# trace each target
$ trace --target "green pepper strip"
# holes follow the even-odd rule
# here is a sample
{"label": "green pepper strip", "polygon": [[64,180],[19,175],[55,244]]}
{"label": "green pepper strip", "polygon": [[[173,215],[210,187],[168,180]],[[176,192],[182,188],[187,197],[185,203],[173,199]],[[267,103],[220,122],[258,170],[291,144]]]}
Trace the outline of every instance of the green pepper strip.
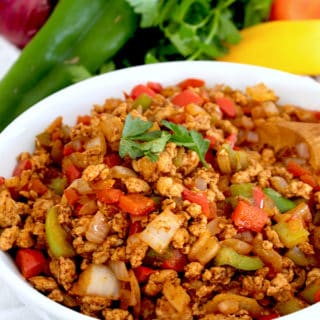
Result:
{"label": "green pepper strip", "polygon": [[60,0],[46,23],[32,40],[24,49],[18,59],[0,83],[0,130],[18,115],[36,102],[54,92],[72,83],[75,71],[73,67],[78,66],[82,67],[90,73],[96,72],[103,63],[113,57],[132,35],[136,29],[136,16],[128,3],[124,0],[96,0],[92,1],[82,0],[73,1],[65,0]]}
{"label": "green pepper strip", "polygon": [[68,235],[64,228],[60,224],[58,220],[58,213],[56,208],[54,206],[48,210],[46,217],[45,224],[45,229],[46,239],[50,250],[55,257],[72,257],[76,254],[71,244],[68,239]]}
{"label": "green pepper strip", "polygon": [[264,264],[260,258],[256,256],[247,256],[239,254],[233,249],[229,247],[221,247],[217,255],[214,260],[215,265],[220,266],[225,265],[229,265],[237,269],[242,270],[250,271],[257,270],[263,267],[265,265]]}
{"label": "green pepper strip", "polygon": [[273,189],[271,188],[264,188],[263,190],[265,194],[266,195],[273,200],[274,203],[281,213],[286,212],[294,208],[295,208],[296,204],[292,201],[284,197],[279,193]]}

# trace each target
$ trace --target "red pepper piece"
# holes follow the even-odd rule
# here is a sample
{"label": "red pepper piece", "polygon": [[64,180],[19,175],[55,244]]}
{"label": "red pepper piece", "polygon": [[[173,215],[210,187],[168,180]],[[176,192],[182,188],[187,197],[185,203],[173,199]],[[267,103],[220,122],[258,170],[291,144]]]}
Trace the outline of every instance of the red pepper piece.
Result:
{"label": "red pepper piece", "polygon": [[228,97],[218,97],[214,100],[216,100],[216,102],[220,108],[220,109],[225,115],[229,117],[234,118],[237,116],[237,112],[236,107],[232,99]]}
{"label": "red pepper piece", "polygon": [[131,193],[133,194],[129,194],[120,196],[119,202],[118,206],[124,211],[134,216],[137,216],[146,215],[155,210],[156,206],[154,200],[141,194],[135,193]]}
{"label": "red pepper piece", "polygon": [[186,256],[178,249],[172,248],[171,248],[166,252],[165,257],[161,265],[162,270],[163,269],[172,269],[178,272],[183,272],[187,262]]}
{"label": "red pepper piece", "polygon": [[77,203],[79,201],[80,197],[80,196],[77,191],[73,188],[69,188],[65,190],[64,191],[64,195],[66,198],[69,205],[73,205]]}
{"label": "red pepper piece", "polygon": [[320,302],[320,290],[318,290],[314,295],[314,301],[316,302]]}
{"label": "red pepper piece", "polygon": [[80,178],[81,176],[81,172],[76,166],[71,163],[70,164],[69,163],[65,169],[65,173],[67,180],[69,184],[76,179]]}
{"label": "red pepper piece", "polygon": [[186,119],[186,114],[183,112],[178,112],[180,113],[176,113],[169,116],[168,119],[170,121],[177,124],[181,124],[185,123]]}
{"label": "red pepper piece", "polygon": [[184,189],[182,193],[182,196],[184,200],[187,200],[193,203],[195,203],[201,206],[202,210],[203,213],[209,218],[211,215],[209,202],[205,193],[203,192],[196,192],[188,189]]}
{"label": "red pepper piece", "polygon": [[130,94],[131,98],[135,99],[139,97],[143,93],[151,97],[153,97],[156,93],[155,91],[147,86],[142,84],[137,84],[132,90]]}
{"label": "red pepper piece", "polygon": [[209,148],[214,148],[216,143],[216,141],[215,137],[207,135],[206,137],[205,135],[205,139],[209,140],[210,141],[210,145]]}
{"label": "red pepper piece", "polygon": [[265,211],[242,200],[240,200],[237,205],[231,216],[233,221],[236,226],[242,229],[248,229],[253,231],[260,232],[267,222],[268,220],[268,215]]}
{"label": "red pepper piece", "polygon": [[110,168],[114,166],[122,164],[121,163],[121,157],[116,153],[109,153],[111,154],[107,154],[104,158],[104,163]]}
{"label": "red pepper piece", "polygon": [[85,125],[89,125],[91,121],[91,116],[89,115],[82,115],[81,117],[81,115],[77,117],[77,124],[80,124],[81,123]]}
{"label": "red pepper piece", "polygon": [[186,89],[174,96],[171,101],[174,104],[182,107],[192,103],[200,105],[202,105],[203,101],[203,99],[196,93],[188,89]]}
{"label": "red pepper piece", "polygon": [[17,253],[16,258],[15,260],[18,267],[23,276],[27,279],[31,277],[39,275],[41,273],[46,270],[46,260],[42,252],[38,250],[34,249],[30,249],[28,248],[26,249],[19,249]]}
{"label": "red pepper piece", "polygon": [[161,84],[157,82],[154,82],[150,81],[147,83],[147,87],[153,90],[154,92],[159,93],[163,90],[163,88]]}
{"label": "red pepper piece", "polygon": [[42,182],[39,178],[31,178],[30,184],[29,187],[30,190],[34,190],[38,195],[43,195],[47,190],[47,186],[44,184]]}
{"label": "red pepper piece", "polygon": [[137,279],[139,283],[142,283],[147,281],[150,275],[151,274],[157,270],[155,270],[145,266],[140,266],[133,269],[133,270]]}
{"label": "red pepper piece", "polygon": [[20,177],[23,170],[28,170],[32,169],[32,164],[30,159],[23,159],[25,160],[20,160],[15,167],[13,171],[13,176],[17,176]]}
{"label": "red pepper piece", "polygon": [[226,142],[229,143],[232,148],[234,148],[237,141],[237,135],[236,133],[232,133],[226,138]]}
{"label": "red pepper piece", "polygon": [[107,204],[113,204],[118,203],[120,198],[124,193],[119,189],[113,188],[109,188],[111,189],[107,189],[97,190],[96,193],[97,199],[101,202]]}
{"label": "red pepper piece", "polygon": [[187,78],[178,84],[178,85],[182,90],[186,89],[190,87],[201,87],[205,85],[205,81],[201,79],[193,78]]}
{"label": "red pepper piece", "polygon": [[253,204],[259,208],[263,208],[264,200],[264,195],[263,191],[260,187],[256,186],[254,186],[253,189]]}
{"label": "red pepper piece", "polygon": [[313,188],[317,186],[317,182],[315,178],[310,171],[310,170],[307,169],[302,167],[301,165],[296,162],[291,160],[287,164],[287,170],[295,177],[301,178],[299,179],[302,181],[308,184],[313,187]]}
{"label": "red pepper piece", "polygon": [[129,230],[128,234],[129,236],[140,232],[144,229],[143,228],[140,221],[135,221],[130,223]]}
{"label": "red pepper piece", "polygon": [[5,178],[1,176],[0,177],[0,185],[3,185],[5,182]]}

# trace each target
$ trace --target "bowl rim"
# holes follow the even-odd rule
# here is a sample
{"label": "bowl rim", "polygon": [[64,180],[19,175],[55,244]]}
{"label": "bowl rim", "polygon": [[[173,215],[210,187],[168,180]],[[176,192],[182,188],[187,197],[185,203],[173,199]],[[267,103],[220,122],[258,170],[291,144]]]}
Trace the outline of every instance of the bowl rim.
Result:
{"label": "bowl rim", "polygon": [[[265,82],[268,87],[268,81],[263,81],[263,76],[272,79],[272,83],[280,84],[284,87],[296,82],[313,90],[310,91],[320,94],[320,84],[307,77],[292,74],[282,71],[251,65],[226,62],[208,61],[176,61],[172,62],[164,62],[153,64],[137,66],[127,68],[113,71],[106,74],[99,75],[72,85],[57,92],[42,100],[24,112],[6,127],[0,134],[0,156],[3,151],[2,142],[12,138],[16,139],[29,129],[26,124],[32,124],[31,120],[37,115],[43,116],[46,112],[41,110],[64,102],[67,96],[77,97],[79,92],[83,93],[88,87],[92,88],[92,93],[102,89],[102,83],[111,86],[116,84],[117,87],[126,87],[123,89],[128,90],[136,84],[140,83],[143,78],[146,81],[156,81],[153,74],[160,75],[160,83],[164,79],[171,84],[175,84],[180,81],[189,76],[197,77],[197,74],[207,74],[206,82],[210,81],[208,71],[216,72],[227,77],[234,74],[243,75],[244,88],[248,85],[246,77],[250,77],[252,84],[259,82]],[[9,261],[8,253],[0,252],[0,277],[13,291],[23,303],[29,302],[32,306],[61,319],[67,319],[72,318],[82,320],[88,320],[93,318],[80,313],[51,300],[28,284],[22,276],[11,267],[15,264]],[[316,314],[320,312],[320,302],[293,314],[281,317],[281,319],[294,320],[300,316]],[[96,103],[94,98],[90,98],[91,103],[87,107],[88,111],[91,109],[93,104]],[[224,83],[234,88],[232,81],[226,82],[219,82]],[[50,123],[46,121],[46,125],[41,123],[43,129]],[[73,106],[74,120],[77,114]],[[111,94],[106,94],[103,98],[109,98]],[[173,71],[182,68],[181,73]],[[23,130],[16,132],[21,126]],[[101,100],[102,93],[98,98]],[[317,106],[320,108],[320,101]],[[277,87],[272,89],[277,91]]]}

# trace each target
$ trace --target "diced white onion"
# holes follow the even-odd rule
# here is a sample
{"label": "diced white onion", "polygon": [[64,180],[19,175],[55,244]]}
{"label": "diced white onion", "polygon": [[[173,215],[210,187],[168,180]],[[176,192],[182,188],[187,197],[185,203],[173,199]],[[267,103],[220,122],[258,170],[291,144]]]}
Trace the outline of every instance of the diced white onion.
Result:
{"label": "diced white onion", "polygon": [[80,295],[94,295],[108,298],[116,300],[120,298],[120,283],[119,281],[111,270],[111,269],[104,265],[92,264],[82,272],[79,277],[79,280],[76,286],[76,292]]}
{"label": "diced white onion", "polygon": [[129,276],[131,293],[130,296],[129,305],[133,306],[134,308],[135,313],[139,314],[140,312],[141,300],[141,296],[140,287],[137,279],[133,271],[134,270],[129,270]]}
{"label": "diced white onion", "polygon": [[109,264],[109,266],[114,273],[118,280],[123,281],[129,281],[130,279],[128,270],[126,266],[125,262],[121,261],[110,261]]}
{"label": "diced white onion", "polygon": [[145,229],[140,233],[140,238],[158,253],[163,253],[171,241],[175,233],[181,225],[181,219],[176,215],[169,210],[165,210],[149,223]]}
{"label": "diced white onion", "polygon": [[201,177],[197,177],[195,180],[195,187],[200,190],[204,191],[207,190],[207,181]]}
{"label": "diced white onion", "polygon": [[259,141],[259,137],[257,133],[252,131],[248,131],[246,135],[246,140],[251,143],[257,143]]}
{"label": "diced white onion", "polygon": [[73,188],[77,190],[80,194],[86,194],[93,193],[93,191],[91,187],[88,182],[81,178],[80,178],[72,181],[72,183],[67,187],[69,188]]}
{"label": "diced white onion", "polygon": [[110,230],[110,225],[108,224],[104,215],[102,212],[98,211],[92,218],[88,228],[85,235],[86,235],[87,240],[98,244],[102,243],[104,241]]}
{"label": "diced white onion", "polygon": [[124,179],[128,177],[135,177],[138,175],[131,169],[123,166],[117,165],[115,166],[113,166],[110,170],[111,176],[114,178],[120,179]]}
{"label": "diced white onion", "polygon": [[102,134],[98,134],[97,136],[91,139],[86,142],[85,147],[86,150],[91,149],[96,149],[100,150],[100,151],[103,155],[105,154],[107,149],[106,148],[106,142],[104,137]]}
{"label": "diced white onion", "polygon": [[304,159],[309,159],[310,157],[309,148],[307,144],[303,142],[296,144],[296,149],[298,156]]}
{"label": "diced white onion", "polygon": [[220,246],[216,237],[211,235],[209,231],[207,229],[205,232],[200,235],[200,236],[191,248],[189,255],[189,259],[192,261],[198,261],[202,264],[204,265],[209,262],[209,261],[215,257],[220,247]]}

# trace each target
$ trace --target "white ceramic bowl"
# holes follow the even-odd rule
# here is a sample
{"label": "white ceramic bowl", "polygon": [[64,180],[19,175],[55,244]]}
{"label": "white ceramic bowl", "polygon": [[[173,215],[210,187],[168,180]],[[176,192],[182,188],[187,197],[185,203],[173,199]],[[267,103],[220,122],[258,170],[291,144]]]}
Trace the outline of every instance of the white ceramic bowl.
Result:
{"label": "white ceramic bowl", "polygon": [[[302,77],[282,72],[259,67],[237,64],[217,62],[184,62],[180,61],[135,67],[112,72],[83,81],[48,97],[31,108],[21,115],[6,128],[0,135],[0,176],[10,177],[14,167],[16,157],[21,151],[33,151],[34,137],[48,126],[50,122],[58,116],[62,114],[66,123],[73,124],[78,114],[87,114],[95,103],[102,104],[107,97],[122,97],[124,91],[129,92],[135,84],[156,81],[166,85],[175,84],[188,77],[195,77],[204,79],[209,86],[220,83],[227,84],[234,88],[243,90],[247,86],[263,82],[275,91],[280,98],[280,103],[290,103],[302,106],[309,109],[320,110],[320,85],[308,77]],[[32,308],[45,319],[64,319],[83,320],[93,319],[65,307],[52,301],[31,287],[21,276],[10,257],[6,253],[0,252],[0,277],[17,295],[21,301]],[[303,310],[281,318],[285,320],[296,320],[306,317],[316,319],[320,313],[320,302]]]}

